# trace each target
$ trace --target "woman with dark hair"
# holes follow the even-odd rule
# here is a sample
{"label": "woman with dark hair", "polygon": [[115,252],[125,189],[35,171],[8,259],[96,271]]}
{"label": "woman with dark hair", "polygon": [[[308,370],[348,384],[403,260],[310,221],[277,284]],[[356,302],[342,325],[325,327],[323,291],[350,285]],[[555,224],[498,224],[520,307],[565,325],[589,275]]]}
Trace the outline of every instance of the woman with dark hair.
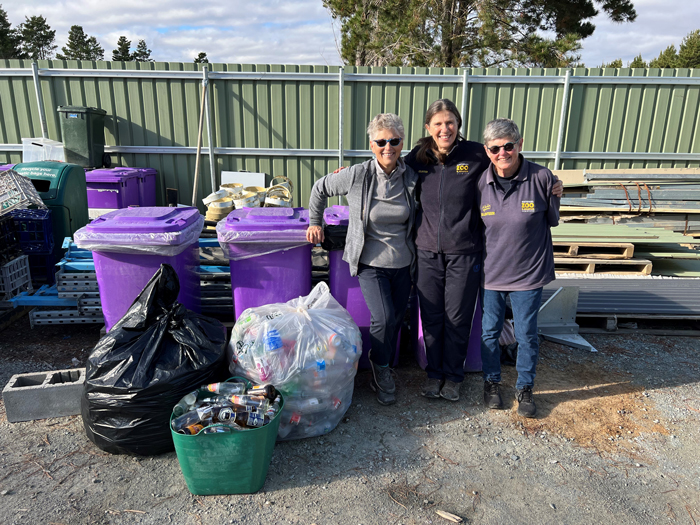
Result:
{"label": "woman with dark hair", "polygon": [[[482,277],[482,228],[477,201],[477,182],[490,163],[482,144],[466,140],[460,134],[462,119],[454,103],[447,99],[440,99],[430,104],[425,117],[425,126],[428,136],[421,139],[405,159],[406,164],[416,171],[419,178],[417,195],[420,204],[416,219],[417,276],[416,285],[420,303],[421,315],[427,358],[427,378],[421,394],[429,398],[443,398],[453,401],[459,400],[459,388],[464,379],[464,366],[473,317]],[[562,186],[559,182],[552,192],[560,195]]]}
{"label": "woman with dark hair", "polygon": [[476,191],[478,178],[490,163],[482,144],[465,140],[460,133],[462,119],[454,103],[446,98],[431,103],[425,117],[425,128],[428,133],[406,157],[405,162],[417,172],[419,179],[418,197],[420,205],[416,220],[416,241],[418,269],[416,285],[420,303],[420,310],[427,357],[427,379],[421,393],[428,398],[443,398],[453,401],[459,400],[459,388],[464,379],[464,365],[476,302],[481,282],[481,259],[482,243],[479,211],[476,205]]}

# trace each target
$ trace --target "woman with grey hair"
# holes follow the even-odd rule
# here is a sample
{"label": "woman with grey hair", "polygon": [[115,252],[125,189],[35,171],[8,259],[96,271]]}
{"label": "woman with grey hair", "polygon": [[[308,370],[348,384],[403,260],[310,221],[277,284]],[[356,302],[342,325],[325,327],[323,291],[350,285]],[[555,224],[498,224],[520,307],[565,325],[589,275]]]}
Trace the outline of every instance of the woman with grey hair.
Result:
{"label": "woman with grey hair", "polygon": [[415,271],[415,248],[412,233],[416,210],[415,194],[417,175],[400,157],[405,134],[403,123],[396,114],[378,114],[370,123],[367,129],[370,147],[375,157],[365,162],[323,177],[316,182],[311,191],[309,206],[310,225],[307,231],[307,240],[315,244],[323,241],[322,216],[328,197],[346,195],[349,207],[349,222],[343,258],[349,265],[351,275],[358,277],[361,289],[371,315],[370,330],[371,349],[369,355],[373,375],[371,386],[376,391],[378,402],[383,405],[393,404],[396,400],[394,379],[389,364],[396,345],[400,327],[408,301],[412,278]]}
{"label": "woman with grey hair", "polygon": [[519,415],[531,418],[537,414],[532,392],[539,352],[537,322],[543,287],[555,279],[555,275],[551,228],[558,225],[560,199],[552,191],[557,179],[549,169],[526,160],[521,153],[523,140],[516,124],[511,119],[495,119],[487,125],[483,134],[485,150],[491,163],[479,180],[477,194],[484,236],[484,249],[482,299],[482,341],[481,350],[484,384],[484,402],[488,408],[503,409],[503,403],[500,391],[501,371],[499,338],[502,330],[508,296],[513,310],[515,336],[518,343],[516,394]]}

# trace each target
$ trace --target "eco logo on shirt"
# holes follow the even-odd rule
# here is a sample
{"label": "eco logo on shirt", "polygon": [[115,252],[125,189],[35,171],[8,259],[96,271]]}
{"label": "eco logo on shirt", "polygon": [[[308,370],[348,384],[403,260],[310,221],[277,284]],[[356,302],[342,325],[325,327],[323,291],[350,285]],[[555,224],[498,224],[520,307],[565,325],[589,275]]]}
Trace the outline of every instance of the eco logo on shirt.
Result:
{"label": "eco logo on shirt", "polygon": [[489,211],[491,210],[491,206],[490,204],[486,204],[481,207],[481,217],[496,215],[494,211]]}
{"label": "eco logo on shirt", "polygon": [[464,163],[461,163],[456,166],[456,170],[458,173],[463,172],[468,172],[469,170],[468,164]]}
{"label": "eco logo on shirt", "polygon": [[522,212],[533,213],[535,212],[535,208],[534,201],[522,201],[521,205],[522,207]]}

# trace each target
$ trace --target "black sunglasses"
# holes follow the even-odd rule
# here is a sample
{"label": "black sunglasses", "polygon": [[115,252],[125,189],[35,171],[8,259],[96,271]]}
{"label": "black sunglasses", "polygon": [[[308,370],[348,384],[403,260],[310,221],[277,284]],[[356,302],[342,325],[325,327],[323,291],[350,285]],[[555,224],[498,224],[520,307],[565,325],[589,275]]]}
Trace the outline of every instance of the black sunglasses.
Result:
{"label": "black sunglasses", "polygon": [[393,139],[385,140],[387,139],[382,139],[372,140],[378,147],[383,148],[386,146],[387,142],[392,146],[395,147],[402,143],[402,138],[391,138]]}
{"label": "black sunglasses", "polygon": [[495,155],[499,152],[501,148],[503,148],[505,152],[511,152],[514,148],[517,143],[515,142],[509,142],[501,146],[495,146],[489,147],[487,148],[490,153]]}

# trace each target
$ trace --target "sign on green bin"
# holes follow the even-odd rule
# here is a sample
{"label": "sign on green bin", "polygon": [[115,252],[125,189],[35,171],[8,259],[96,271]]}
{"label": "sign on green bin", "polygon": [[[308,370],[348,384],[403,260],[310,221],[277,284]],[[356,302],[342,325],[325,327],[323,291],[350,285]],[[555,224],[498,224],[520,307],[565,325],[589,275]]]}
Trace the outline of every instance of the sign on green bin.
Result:
{"label": "sign on green bin", "polygon": [[61,130],[65,154],[65,161],[86,168],[99,168],[103,166],[109,167],[110,162],[104,152],[105,141],[104,134],[104,118],[107,112],[98,108],[75,106],[58,106],[57,110],[59,114]]}

